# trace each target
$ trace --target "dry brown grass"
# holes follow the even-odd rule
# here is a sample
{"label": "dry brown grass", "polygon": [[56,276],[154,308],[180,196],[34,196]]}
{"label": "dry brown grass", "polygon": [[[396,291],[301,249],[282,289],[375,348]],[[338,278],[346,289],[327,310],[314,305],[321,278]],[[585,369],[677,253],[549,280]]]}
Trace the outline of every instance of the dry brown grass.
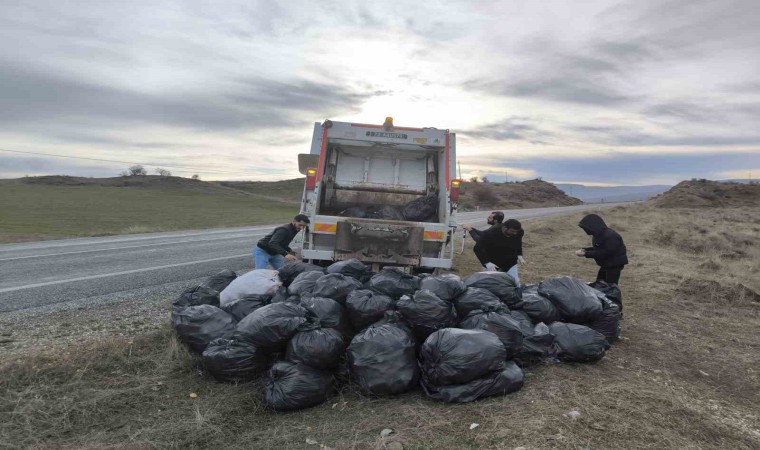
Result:
{"label": "dry brown grass", "polygon": [[[648,206],[619,208],[602,213],[610,225],[622,232],[629,248],[631,263],[623,272],[622,282],[626,314],[622,339],[601,362],[590,365],[561,364],[528,369],[524,389],[512,395],[461,405],[431,402],[418,391],[390,399],[361,398],[349,385],[329,403],[307,410],[285,414],[266,411],[258,400],[260,388],[256,383],[235,386],[216,383],[199,371],[198,361],[176,342],[168,326],[136,339],[114,338],[83,347],[61,349],[10,359],[0,357],[0,445],[7,447],[70,448],[320,448],[305,442],[308,438],[332,448],[482,448],[513,449],[521,445],[527,448],[760,448],[760,336],[755,332],[760,324],[760,306],[756,293],[760,291],[757,209],[665,212]],[[580,215],[526,221],[525,255],[529,263],[520,270],[525,282],[535,282],[552,275],[572,275],[591,280],[597,271],[593,262],[571,255],[576,248],[587,245],[588,238],[576,227]],[[456,260],[459,273],[468,274],[478,268],[470,250]],[[720,256],[739,246],[745,256]],[[384,427],[396,432],[385,440],[378,435]],[[581,413],[576,420],[564,415],[573,409]],[[481,424],[470,431],[471,423]]]}

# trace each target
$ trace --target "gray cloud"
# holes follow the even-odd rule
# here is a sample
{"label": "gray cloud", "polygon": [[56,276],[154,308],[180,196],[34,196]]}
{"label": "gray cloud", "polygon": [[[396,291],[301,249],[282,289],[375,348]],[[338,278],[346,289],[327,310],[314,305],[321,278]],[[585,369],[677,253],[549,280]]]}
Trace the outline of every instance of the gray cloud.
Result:
{"label": "gray cloud", "polygon": [[472,139],[487,139],[500,141],[505,140],[516,140],[527,141],[533,143],[545,143],[545,140],[552,137],[553,133],[534,124],[530,118],[513,116],[497,123],[488,124],[467,130],[462,130],[460,134]]}

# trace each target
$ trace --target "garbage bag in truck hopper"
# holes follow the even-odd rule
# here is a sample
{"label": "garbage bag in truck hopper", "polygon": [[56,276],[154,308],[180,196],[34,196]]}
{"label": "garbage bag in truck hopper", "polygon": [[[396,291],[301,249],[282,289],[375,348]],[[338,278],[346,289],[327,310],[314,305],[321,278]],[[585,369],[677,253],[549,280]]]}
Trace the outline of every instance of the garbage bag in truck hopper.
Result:
{"label": "garbage bag in truck hopper", "polygon": [[430,195],[418,198],[410,202],[404,206],[403,211],[404,218],[408,221],[422,222],[426,222],[435,217],[438,211],[438,195],[435,194]]}

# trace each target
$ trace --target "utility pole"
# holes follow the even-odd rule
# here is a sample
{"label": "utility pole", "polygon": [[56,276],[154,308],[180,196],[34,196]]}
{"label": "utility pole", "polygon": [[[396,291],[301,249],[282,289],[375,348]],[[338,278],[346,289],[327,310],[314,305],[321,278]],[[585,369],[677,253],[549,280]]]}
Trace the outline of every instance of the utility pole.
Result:
{"label": "utility pole", "polygon": [[458,166],[459,170],[459,178],[461,181],[462,177],[461,166],[461,162],[459,161],[457,161]]}

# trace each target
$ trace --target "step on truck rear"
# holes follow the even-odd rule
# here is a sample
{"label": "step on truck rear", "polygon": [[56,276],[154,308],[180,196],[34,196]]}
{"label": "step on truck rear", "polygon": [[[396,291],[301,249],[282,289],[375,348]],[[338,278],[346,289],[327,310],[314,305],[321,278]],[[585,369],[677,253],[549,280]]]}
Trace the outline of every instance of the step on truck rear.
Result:
{"label": "step on truck rear", "polygon": [[375,267],[390,266],[410,267],[414,270],[430,272],[438,268],[449,269],[452,265],[459,183],[455,178],[456,135],[447,129],[396,127],[388,117],[383,125],[376,125],[329,121],[315,124],[310,154],[299,154],[299,169],[306,177],[300,211],[309,216],[312,224],[305,230],[302,258],[320,263],[356,258]]}

